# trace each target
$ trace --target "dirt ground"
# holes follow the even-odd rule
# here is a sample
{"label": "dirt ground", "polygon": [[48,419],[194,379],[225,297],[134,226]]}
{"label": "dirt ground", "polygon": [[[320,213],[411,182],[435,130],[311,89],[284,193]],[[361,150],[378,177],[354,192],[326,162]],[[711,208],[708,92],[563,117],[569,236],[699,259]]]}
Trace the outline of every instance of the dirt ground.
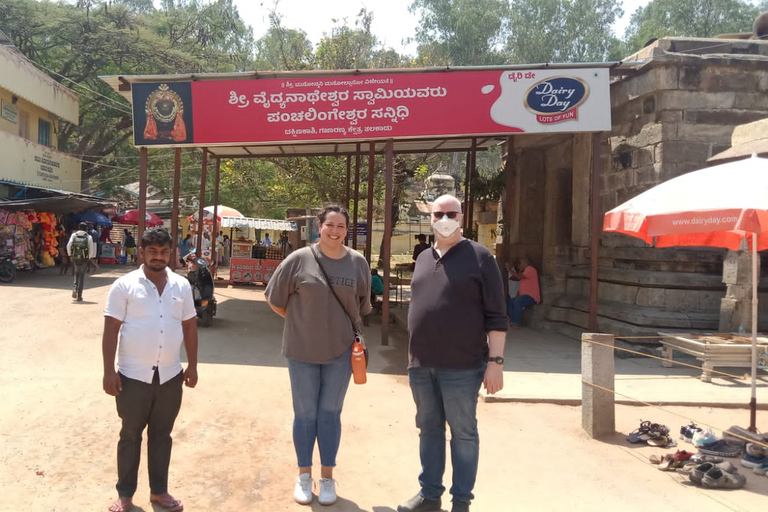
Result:
{"label": "dirt ground", "polygon": [[[418,491],[418,440],[413,418],[415,411],[405,375],[406,337],[395,330],[389,348],[373,343],[369,384],[350,387],[343,416],[344,430],[336,475],[340,499],[334,506],[300,506],[291,499],[296,465],[291,439],[292,414],[287,370],[279,351],[282,322],[265,304],[262,288],[219,288],[219,315],[210,329],[200,329],[200,380],[196,389],[185,389],[184,401],[175,429],[169,491],[184,501],[187,511],[289,511],[314,510],[394,512],[397,504]],[[0,287],[4,305],[0,333],[0,511],[27,512],[60,511],[105,511],[115,497],[116,447],[119,424],[113,399],[101,391],[101,351],[102,313],[108,287],[121,271],[102,271],[86,278],[85,303],[74,303],[70,296],[71,277],[48,270],[33,275],[21,274],[13,284]],[[735,491],[709,491],[692,486],[676,473],[660,472],[647,462],[647,455],[671,451],[627,444],[623,438],[643,419],[664,423],[676,430],[690,417],[717,425],[732,425],[745,411],[686,408],[659,409],[617,406],[617,435],[597,442],[582,432],[580,408],[553,405],[480,402],[478,411],[481,436],[481,458],[473,512],[618,510],[622,511],[673,510],[680,511],[765,510],[768,478],[757,476],[733,461],[748,478],[747,488]],[[149,504],[146,468],[142,465],[136,497],[137,511],[161,511]],[[376,339],[376,320],[371,323],[369,339]]]}

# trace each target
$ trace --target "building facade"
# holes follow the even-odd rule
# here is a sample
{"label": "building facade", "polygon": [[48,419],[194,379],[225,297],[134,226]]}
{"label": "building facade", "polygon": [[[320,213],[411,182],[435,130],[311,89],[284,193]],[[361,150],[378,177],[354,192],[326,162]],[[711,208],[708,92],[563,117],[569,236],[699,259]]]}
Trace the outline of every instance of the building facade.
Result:
{"label": "building facade", "polygon": [[79,117],[79,96],[39,70],[0,34],[0,59],[0,156],[0,197],[7,197],[12,185],[29,185],[72,192],[81,192],[81,160],[58,150],[58,134],[61,120],[78,125]]}

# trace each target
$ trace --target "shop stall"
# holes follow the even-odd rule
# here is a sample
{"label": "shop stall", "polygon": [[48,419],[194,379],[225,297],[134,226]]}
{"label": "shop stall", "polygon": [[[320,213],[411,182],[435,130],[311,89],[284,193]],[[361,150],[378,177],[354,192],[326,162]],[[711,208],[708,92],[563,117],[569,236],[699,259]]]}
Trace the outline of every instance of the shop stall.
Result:
{"label": "shop stall", "polygon": [[[221,216],[221,227],[229,230],[232,240],[231,244],[230,279],[236,283],[267,283],[280,263],[291,250],[288,243],[281,243],[288,239],[281,234],[291,231],[298,231],[296,222],[281,220]],[[260,240],[263,233],[270,233],[274,241],[272,247],[264,247]]]}
{"label": "shop stall", "polygon": [[30,210],[7,210],[0,208],[0,253],[12,255],[13,261],[18,269],[31,269],[37,267],[46,267],[55,265],[54,259],[59,256],[59,219],[56,214],[45,212],[38,212]]}

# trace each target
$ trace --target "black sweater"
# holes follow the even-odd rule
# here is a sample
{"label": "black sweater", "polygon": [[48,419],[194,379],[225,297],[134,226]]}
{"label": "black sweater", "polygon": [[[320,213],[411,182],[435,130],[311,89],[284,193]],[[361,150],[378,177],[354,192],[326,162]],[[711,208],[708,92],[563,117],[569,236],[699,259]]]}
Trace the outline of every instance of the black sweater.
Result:
{"label": "black sweater", "polygon": [[424,250],[417,259],[411,285],[411,301],[408,318],[408,326],[410,342],[410,357],[409,368],[423,366],[457,369],[471,369],[479,367],[488,360],[488,346],[487,335],[488,331],[507,331],[508,321],[502,279],[495,259],[488,249],[470,240],[462,240],[440,258],[434,248]]}

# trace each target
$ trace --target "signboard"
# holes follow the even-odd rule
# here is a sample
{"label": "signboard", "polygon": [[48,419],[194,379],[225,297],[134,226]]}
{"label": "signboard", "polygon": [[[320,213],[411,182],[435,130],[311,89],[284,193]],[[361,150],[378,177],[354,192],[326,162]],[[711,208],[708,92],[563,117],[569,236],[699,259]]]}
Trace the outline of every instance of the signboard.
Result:
{"label": "signboard", "polygon": [[233,282],[246,283],[268,283],[277,267],[282,261],[276,260],[236,258],[231,258],[230,263],[230,277]]}
{"label": "signboard", "polygon": [[37,144],[11,133],[0,130],[0,154],[2,158],[0,169],[4,172],[2,178],[41,187],[52,188],[75,192],[81,192],[81,162],[76,158],[48,147]]}
{"label": "signboard", "polygon": [[[367,223],[357,223],[357,247],[362,248],[366,246],[367,242],[367,234],[368,232],[367,227]],[[347,238],[348,244],[351,246],[353,239],[353,232],[350,228],[348,231]]]}
{"label": "signboard", "polygon": [[133,84],[134,143],[138,146],[158,145],[163,146],[225,144],[245,144],[461,136],[487,134],[602,131],[611,129],[608,68],[576,69],[460,71],[387,74],[279,79],[227,80]]}
{"label": "signboard", "polygon": [[11,103],[6,102],[5,100],[0,100],[0,113],[1,117],[15,124],[19,123],[18,122],[18,110],[17,106]]}

